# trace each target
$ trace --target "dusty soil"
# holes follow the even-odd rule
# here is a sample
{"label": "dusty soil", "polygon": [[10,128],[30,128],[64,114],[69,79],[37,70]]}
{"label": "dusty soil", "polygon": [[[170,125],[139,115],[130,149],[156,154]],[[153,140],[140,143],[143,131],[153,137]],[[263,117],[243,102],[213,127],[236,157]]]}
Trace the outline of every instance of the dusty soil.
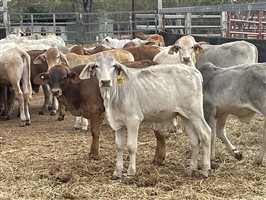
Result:
{"label": "dusty soil", "polygon": [[[256,154],[261,147],[261,136],[263,125],[263,117],[256,115],[250,124],[241,123],[235,117],[230,117],[227,126],[228,137],[243,153],[244,159],[240,161],[233,158],[226,150],[224,145],[218,139],[217,146],[217,156],[220,167],[210,173],[209,177],[205,179],[196,174],[191,178],[185,174],[190,157],[190,148],[186,134],[182,133],[178,134],[172,133],[167,142],[167,156],[164,166],[154,166],[151,162],[155,149],[155,138],[149,124],[142,124],[139,133],[137,164],[137,175],[132,179],[126,178],[114,181],[110,179],[112,173],[114,169],[116,154],[114,140],[114,132],[106,125],[102,125],[100,140],[100,156],[99,160],[93,160],[88,157],[89,147],[91,143],[91,136],[89,132],[85,133],[73,129],[74,117],[68,113],[64,121],[57,121],[55,116],[49,116],[48,112],[43,116],[37,115],[44,99],[41,94],[36,94],[31,103],[32,125],[27,127],[19,127],[19,119],[15,116],[9,121],[0,121],[0,199],[101,199],[232,199],[266,199],[266,179],[265,166],[255,166],[253,162]],[[128,154],[125,150],[125,167],[128,166]]]}

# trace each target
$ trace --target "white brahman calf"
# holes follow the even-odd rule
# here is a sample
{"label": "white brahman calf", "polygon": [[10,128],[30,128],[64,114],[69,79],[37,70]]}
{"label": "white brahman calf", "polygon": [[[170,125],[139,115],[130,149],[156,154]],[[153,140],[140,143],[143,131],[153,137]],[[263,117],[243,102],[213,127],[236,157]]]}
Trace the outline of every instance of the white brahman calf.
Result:
{"label": "white brahman calf", "polygon": [[122,176],[123,164],[123,154],[124,140],[127,132],[127,145],[130,156],[130,160],[128,170],[128,175],[135,175],[136,171],[136,158],[138,131],[141,121],[154,122],[153,126],[157,140],[157,146],[154,158],[154,162],[162,162],[165,158],[165,133],[166,125],[171,124],[173,119],[178,115],[182,118],[188,134],[192,148],[192,154],[189,171],[190,176],[198,167],[198,158],[200,143],[203,148],[203,161],[202,174],[207,177],[210,166],[210,151],[211,131],[204,118],[203,111],[202,77],[197,69],[188,67],[184,64],[166,65],[158,65],[143,69],[136,70],[128,68],[116,61],[114,57],[107,52],[103,52],[97,55],[96,61],[88,64],[83,70],[80,75],[80,79],[86,79],[96,74],[99,82],[100,91],[103,98],[107,120],[116,133],[117,159],[116,168],[113,174],[113,178],[119,178]]}

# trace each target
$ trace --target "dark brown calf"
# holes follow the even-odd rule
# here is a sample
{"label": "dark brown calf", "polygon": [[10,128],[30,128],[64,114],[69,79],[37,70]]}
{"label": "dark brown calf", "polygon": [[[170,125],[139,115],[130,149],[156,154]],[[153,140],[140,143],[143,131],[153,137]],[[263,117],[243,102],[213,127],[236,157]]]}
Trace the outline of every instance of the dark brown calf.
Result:
{"label": "dark brown calf", "polygon": [[[35,59],[46,52],[46,50],[31,50],[26,52],[31,56],[31,79],[32,89],[37,93],[38,93],[40,85],[34,83],[34,79],[38,74],[49,71],[48,70],[48,66],[47,62],[39,62],[39,64],[36,64],[34,63]],[[42,85],[42,87],[44,94],[44,99],[45,97],[44,103],[39,113],[39,115],[43,115],[46,110],[48,110],[49,103],[52,97],[51,95],[52,95],[48,85],[46,84],[47,85]],[[51,115],[55,115],[56,113],[56,109],[58,108],[52,108]]]}
{"label": "dark brown calf", "polygon": [[80,81],[78,75],[84,67],[85,65],[78,66],[70,69],[63,65],[56,65],[50,69],[49,72],[39,74],[35,79],[35,83],[41,85],[45,84],[49,84],[51,88],[54,95],[58,98],[59,102],[65,106],[69,110],[72,115],[77,116],[82,116],[91,120],[91,132],[93,137],[91,146],[90,155],[93,158],[97,158],[99,154],[99,127],[101,123],[102,119],[102,115],[104,111],[104,107],[98,84],[98,81],[96,77],[89,79]]}

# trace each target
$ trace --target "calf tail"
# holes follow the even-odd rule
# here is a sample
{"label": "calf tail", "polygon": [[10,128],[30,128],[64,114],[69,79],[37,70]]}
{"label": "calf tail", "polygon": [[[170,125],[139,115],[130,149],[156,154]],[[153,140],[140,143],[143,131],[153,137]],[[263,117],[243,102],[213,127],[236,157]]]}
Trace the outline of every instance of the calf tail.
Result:
{"label": "calf tail", "polygon": [[20,53],[23,61],[23,79],[22,77],[23,85],[23,89],[24,97],[27,102],[32,99],[32,88],[30,80],[31,74],[31,68],[30,66],[31,60],[30,56],[24,49],[17,47],[18,52]]}

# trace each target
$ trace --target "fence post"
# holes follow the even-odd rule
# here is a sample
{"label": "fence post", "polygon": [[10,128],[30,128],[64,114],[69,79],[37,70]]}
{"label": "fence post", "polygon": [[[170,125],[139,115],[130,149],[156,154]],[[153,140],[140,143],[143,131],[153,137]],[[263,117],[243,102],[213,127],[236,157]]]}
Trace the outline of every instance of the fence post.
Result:
{"label": "fence post", "polygon": [[54,13],[53,14],[53,24],[54,30],[54,34],[56,34],[56,17]]}
{"label": "fence post", "polygon": [[259,21],[258,28],[258,39],[262,39],[263,38],[262,35],[262,29],[263,27],[262,22],[263,14],[263,10],[259,10],[258,13],[258,23]]}
{"label": "fence post", "polygon": [[8,23],[8,13],[7,4],[7,0],[3,0],[3,23],[5,30],[7,36],[8,32],[8,29],[10,32],[10,27],[9,24],[11,23]]}
{"label": "fence post", "polygon": [[34,31],[33,28],[33,14],[29,15],[31,16],[31,33],[32,35]]}
{"label": "fence post", "polygon": [[185,29],[185,31],[186,34],[191,34],[191,13],[186,13]]}
{"label": "fence post", "polygon": [[232,27],[232,23],[231,20],[232,16],[232,12],[230,11],[228,11],[227,14],[227,37],[232,37],[231,31]]}
{"label": "fence post", "polygon": [[227,24],[227,13],[228,12],[225,11],[221,12],[221,23],[220,21],[221,25],[221,35],[222,37],[226,37],[227,31],[227,27],[228,29]]}

